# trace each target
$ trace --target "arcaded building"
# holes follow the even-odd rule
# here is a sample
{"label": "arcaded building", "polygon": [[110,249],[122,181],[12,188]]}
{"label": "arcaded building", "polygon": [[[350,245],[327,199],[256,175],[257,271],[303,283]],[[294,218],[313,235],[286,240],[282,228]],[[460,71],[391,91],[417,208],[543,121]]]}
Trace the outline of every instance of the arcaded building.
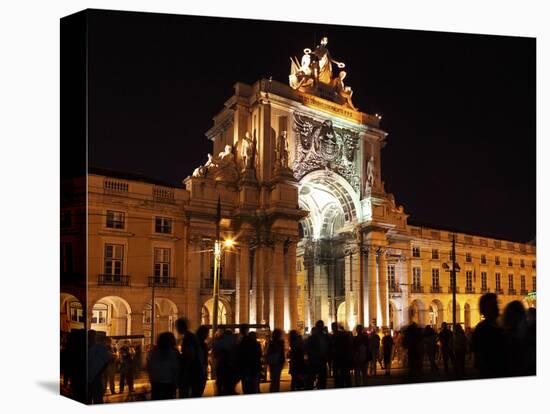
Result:
{"label": "arcaded building", "polygon": [[[443,264],[450,264],[451,239],[456,238],[457,264],[457,321],[469,327],[479,322],[478,299],[485,291],[498,293],[502,305],[517,299],[532,307],[536,300],[536,254],[534,242],[526,244],[412,224],[405,210],[383,186],[381,149],[388,141],[379,116],[361,112],[352,104],[352,89],[344,84],[345,64],[330,59],[325,38],[315,50],[305,49],[301,60],[293,58],[289,84],[263,79],[251,85],[236,82],[233,95],[222,106],[206,136],[212,141],[212,154],[196,154],[205,161],[177,188],[141,176],[94,170],[83,181],[70,183],[79,195],[61,211],[67,222],[62,229],[62,267],[66,271],[61,296],[61,330],[85,326],[114,335],[144,335],[147,341],[153,333],[172,329],[176,317],[185,316],[195,325],[212,322],[213,249],[219,199],[221,206],[221,238],[235,241],[222,251],[219,322],[224,323],[266,323],[272,328],[308,330],[319,318],[328,323],[336,321],[351,329],[357,324],[397,328],[414,320],[422,325],[453,321],[450,276]],[[71,233],[87,230],[87,268],[83,250],[71,247]]]}

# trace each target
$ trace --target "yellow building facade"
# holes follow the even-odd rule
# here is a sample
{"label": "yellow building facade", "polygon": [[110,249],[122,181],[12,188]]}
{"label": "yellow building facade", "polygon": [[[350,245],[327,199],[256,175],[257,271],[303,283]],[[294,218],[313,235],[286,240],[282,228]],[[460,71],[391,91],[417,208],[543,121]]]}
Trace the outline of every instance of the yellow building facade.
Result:
{"label": "yellow building facade", "polygon": [[[79,189],[71,203],[64,203],[62,217],[80,217],[62,229],[62,262],[65,272],[61,298],[61,330],[87,326],[112,336],[143,335],[148,342],[152,334],[174,329],[176,317],[187,316],[195,328],[202,323],[212,323],[213,254],[218,200],[221,206],[221,237],[236,242],[222,252],[219,323],[262,323],[274,328],[309,330],[318,319],[340,323],[351,329],[357,324],[397,328],[414,321],[422,325],[452,321],[452,298],[449,273],[451,241],[455,236],[459,272],[457,276],[457,320],[468,328],[480,320],[478,303],[481,293],[497,292],[502,306],[515,299],[529,305],[536,288],[536,246],[410,224],[404,207],[397,204],[393,195],[386,192],[381,178],[382,152],[388,134],[380,128],[381,116],[360,112],[351,101],[351,87],[343,85],[343,76],[334,75],[331,81],[315,77],[295,61],[288,85],[264,79],[250,85],[238,83],[206,134],[214,149],[183,183],[183,187],[173,187],[141,177],[102,171],[89,172],[87,179],[67,184]],[[72,234],[86,232],[87,247],[68,247],[74,242]]]}

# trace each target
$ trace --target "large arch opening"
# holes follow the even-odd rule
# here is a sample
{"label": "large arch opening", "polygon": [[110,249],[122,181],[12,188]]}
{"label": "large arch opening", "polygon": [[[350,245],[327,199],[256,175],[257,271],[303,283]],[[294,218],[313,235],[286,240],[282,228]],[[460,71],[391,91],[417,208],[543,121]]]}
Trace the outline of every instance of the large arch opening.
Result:
{"label": "large arch opening", "polygon": [[358,222],[361,211],[359,197],[353,188],[343,177],[336,173],[323,170],[319,170],[308,173],[299,181],[299,202],[300,208],[309,212],[308,216],[300,222],[301,244],[304,260],[305,275],[303,288],[307,295],[304,314],[313,321],[321,319],[327,323],[337,320],[341,322],[347,322],[345,313],[341,313],[344,308],[340,305],[345,299],[345,245],[353,236],[354,225]]}
{"label": "large arch opening", "polygon": [[90,327],[92,330],[105,332],[107,336],[122,336],[131,334],[131,308],[127,301],[120,297],[116,296],[107,296],[100,299],[93,305],[91,319]]}

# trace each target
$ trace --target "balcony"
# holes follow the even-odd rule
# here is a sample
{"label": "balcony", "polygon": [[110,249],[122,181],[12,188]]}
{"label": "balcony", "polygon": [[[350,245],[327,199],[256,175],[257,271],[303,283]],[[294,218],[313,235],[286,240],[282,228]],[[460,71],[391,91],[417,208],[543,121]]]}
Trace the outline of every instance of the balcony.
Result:
{"label": "balcony", "polygon": [[465,293],[468,294],[475,294],[476,292],[474,287],[472,286],[468,287],[468,285],[465,290]]}
{"label": "balcony", "polygon": [[491,290],[487,287],[483,288],[483,286],[480,290],[480,293],[484,294],[485,293],[489,293],[490,291]]}
{"label": "balcony", "polygon": [[528,291],[525,289],[521,289],[520,292],[521,295],[524,296],[528,294]]}
{"label": "balcony", "polygon": [[516,289],[512,288],[509,288],[508,291],[508,295],[516,295],[517,293]]}
{"label": "balcony", "polygon": [[148,287],[163,288],[175,288],[177,285],[177,279],[172,277],[153,276],[148,278]]}
{"label": "balcony", "polygon": [[103,286],[130,286],[130,275],[123,275],[103,274],[99,274],[98,277],[98,285]]}
{"label": "balcony", "polygon": [[495,288],[495,293],[498,294],[503,294],[503,289],[501,288]]}
{"label": "balcony", "polygon": [[413,284],[411,287],[411,293],[424,293],[424,291],[423,286]]}
{"label": "balcony", "polygon": [[[453,293],[453,290],[452,286],[449,286],[448,289],[448,293]],[[460,293],[460,289],[457,285],[456,288],[456,293]]]}
{"label": "balcony", "polygon": [[441,286],[431,286],[430,292],[433,293],[441,293]]}

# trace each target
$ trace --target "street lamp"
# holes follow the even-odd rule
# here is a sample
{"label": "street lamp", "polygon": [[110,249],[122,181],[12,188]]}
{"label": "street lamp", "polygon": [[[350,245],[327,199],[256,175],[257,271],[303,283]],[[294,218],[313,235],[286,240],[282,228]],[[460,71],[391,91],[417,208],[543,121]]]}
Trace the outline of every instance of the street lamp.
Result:
{"label": "street lamp", "polygon": [[[452,298],[452,315],[453,319],[452,326],[453,338],[456,333],[456,273],[460,271],[460,267],[456,261],[455,240],[455,236],[454,234],[452,239],[451,262],[451,267],[447,263],[443,263],[442,266],[446,271],[450,271],[451,276]],[[455,349],[455,341],[453,341],[453,352]]]}
{"label": "street lamp", "polygon": [[223,250],[231,248],[235,244],[234,239],[230,238],[226,239],[222,242],[218,238],[215,242],[214,247],[214,269],[213,292],[213,312],[212,331],[214,335],[217,331],[218,320],[219,304],[219,293],[220,275],[221,255]]}

